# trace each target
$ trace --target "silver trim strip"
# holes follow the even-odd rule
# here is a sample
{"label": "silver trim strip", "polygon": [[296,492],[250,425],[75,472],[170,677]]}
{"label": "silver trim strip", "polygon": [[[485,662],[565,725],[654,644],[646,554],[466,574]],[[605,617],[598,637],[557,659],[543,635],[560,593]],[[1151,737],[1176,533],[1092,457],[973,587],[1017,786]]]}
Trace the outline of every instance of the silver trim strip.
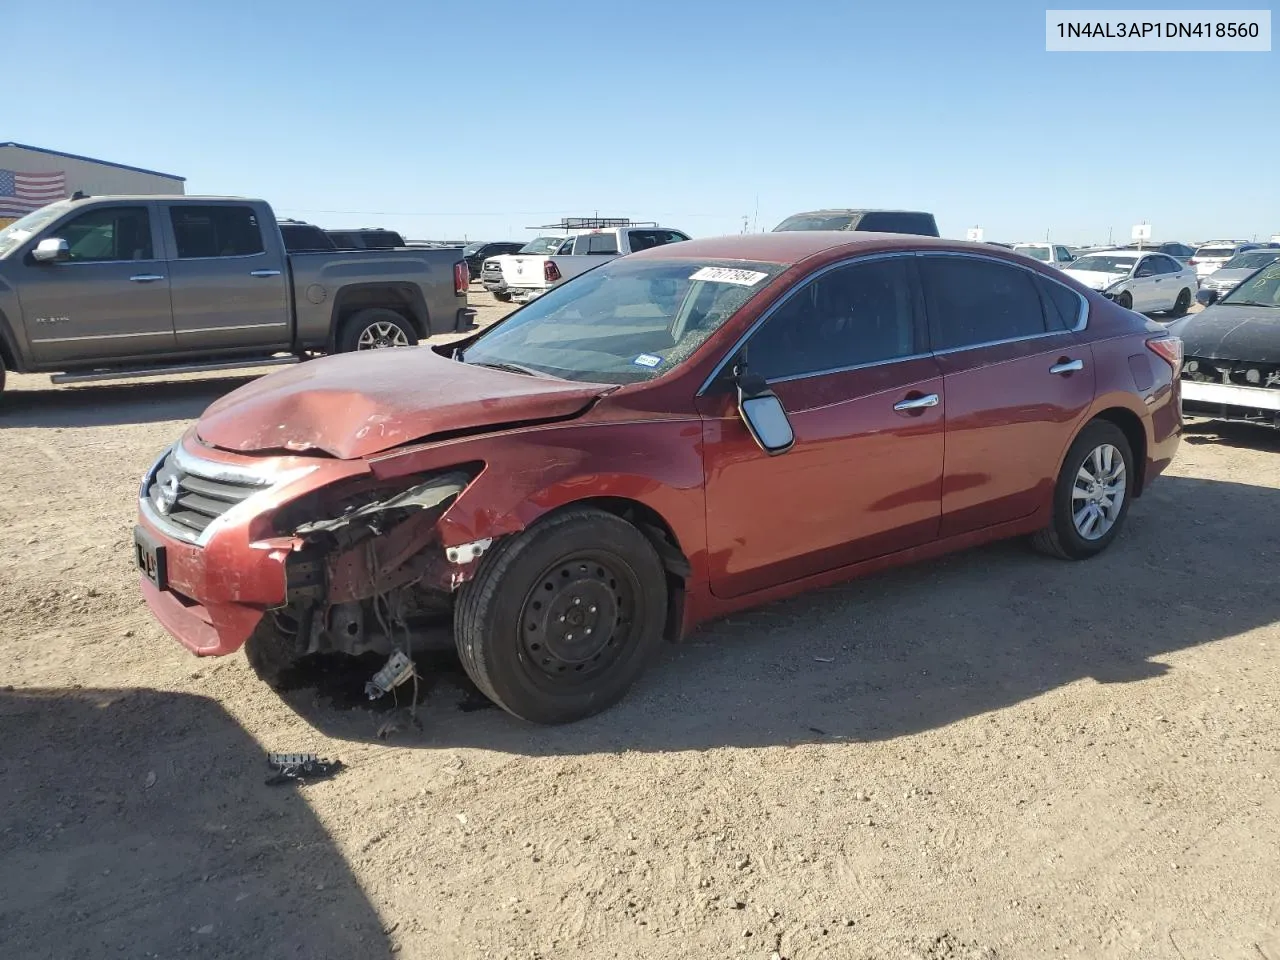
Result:
{"label": "silver trim strip", "polygon": [[137,274],[129,278],[130,281],[135,282],[152,282],[166,279],[163,275],[157,274]]}
{"label": "silver trim strip", "polygon": [[89,341],[138,337],[163,336],[172,336],[173,332],[171,329],[162,331],[149,331],[130,333],[95,335],[89,335],[76,337],[54,338],[32,338],[31,343],[53,343],[66,342]]}
{"label": "silver trim strip", "polygon": [[105,264],[128,264],[133,265],[168,262],[162,257],[153,257],[145,259],[122,259],[82,260],[75,260],[55,261],[52,265],[60,267],[101,266]]}
{"label": "silver trim strip", "polygon": [[928,353],[918,353],[909,355],[860,364],[831,368],[783,377],[773,378],[766,382],[770,383],[781,383],[846,372],[882,366],[914,360],[931,358],[932,354]]}
{"label": "silver trim strip", "polygon": [[262,269],[251,271],[249,275],[253,277],[263,278],[281,276],[282,271],[275,269]]}
{"label": "silver trim strip", "polygon": [[231,260],[239,260],[265,256],[268,254],[265,249],[256,253],[249,254],[218,256],[202,257],[178,257],[172,258],[172,262],[224,261]]}
{"label": "silver trim strip", "polygon": [[229,331],[289,326],[287,321],[255,324],[232,325],[216,327],[196,328],[174,328],[177,335],[200,333]]}

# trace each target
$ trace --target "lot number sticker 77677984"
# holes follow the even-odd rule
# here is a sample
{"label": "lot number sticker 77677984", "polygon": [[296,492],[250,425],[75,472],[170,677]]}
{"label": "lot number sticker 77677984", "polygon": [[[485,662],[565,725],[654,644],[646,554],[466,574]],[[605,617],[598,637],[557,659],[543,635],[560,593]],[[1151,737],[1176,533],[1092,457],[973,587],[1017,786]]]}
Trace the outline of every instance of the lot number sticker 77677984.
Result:
{"label": "lot number sticker 77677984", "polygon": [[702,267],[690,276],[690,281],[703,281],[725,283],[746,286],[753,286],[769,275],[765,273],[742,269],[718,267]]}

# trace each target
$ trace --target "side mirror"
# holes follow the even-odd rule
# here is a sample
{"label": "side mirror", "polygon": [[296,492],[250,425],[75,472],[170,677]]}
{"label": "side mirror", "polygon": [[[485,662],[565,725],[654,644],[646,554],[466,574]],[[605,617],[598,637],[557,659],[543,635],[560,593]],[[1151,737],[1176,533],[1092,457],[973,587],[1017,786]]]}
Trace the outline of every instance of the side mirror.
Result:
{"label": "side mirror", "polygon": [[786,452],[794,445],[794,433],[785,410],[777,396],[769,390],[763,378],[756,375],[744,374],[737,378],[739,413],[752,436],[761,449],[772,456]]}
{"label": "side mirror", "polygon": [[41,263],[60,262],[69,259],[69,247],[66,240],[59,238],[48,238],[40,241],[32,252],[32,256],[35,261]]}
{"label": "side mirror", "polygon": [[1196,295],[1196,301],[1203,306],[1207,307],[1213,305],[1219,298],[1219,294],[1217,290],[1209,289],[1200,289]]}

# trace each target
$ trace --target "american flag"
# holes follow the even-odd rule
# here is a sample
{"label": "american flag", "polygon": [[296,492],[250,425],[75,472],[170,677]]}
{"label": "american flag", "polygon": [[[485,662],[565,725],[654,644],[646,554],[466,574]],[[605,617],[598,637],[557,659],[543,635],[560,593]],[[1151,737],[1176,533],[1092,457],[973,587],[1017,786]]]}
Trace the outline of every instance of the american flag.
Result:
{"label": "american flag", "polygon": [[66,172],[44,173],[27,173],[0,169],[0,215],[23,215],[66,196]]}

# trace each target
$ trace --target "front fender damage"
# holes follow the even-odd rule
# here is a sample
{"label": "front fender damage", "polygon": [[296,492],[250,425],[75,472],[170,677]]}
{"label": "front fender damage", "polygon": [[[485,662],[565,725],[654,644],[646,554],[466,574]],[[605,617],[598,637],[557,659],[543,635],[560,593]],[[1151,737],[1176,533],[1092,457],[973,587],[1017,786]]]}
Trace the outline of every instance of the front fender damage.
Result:
{"label": "front fender damage", "polygon": [[352,654],[410,652],[453,645],[451,619],[454,593],[473,576],[480,557],[495,542],[493,537],[445,548],[439,527],[442,516],[471,482],[474,474],[459,470],[437,474],[399,491],[385,490],[357,505],[349,505],[339,516],[298,521],[291,531],[299,545],[286,562],[286,604],[272,613],[273,628],[293,637],[298,655],[329,652]]}

